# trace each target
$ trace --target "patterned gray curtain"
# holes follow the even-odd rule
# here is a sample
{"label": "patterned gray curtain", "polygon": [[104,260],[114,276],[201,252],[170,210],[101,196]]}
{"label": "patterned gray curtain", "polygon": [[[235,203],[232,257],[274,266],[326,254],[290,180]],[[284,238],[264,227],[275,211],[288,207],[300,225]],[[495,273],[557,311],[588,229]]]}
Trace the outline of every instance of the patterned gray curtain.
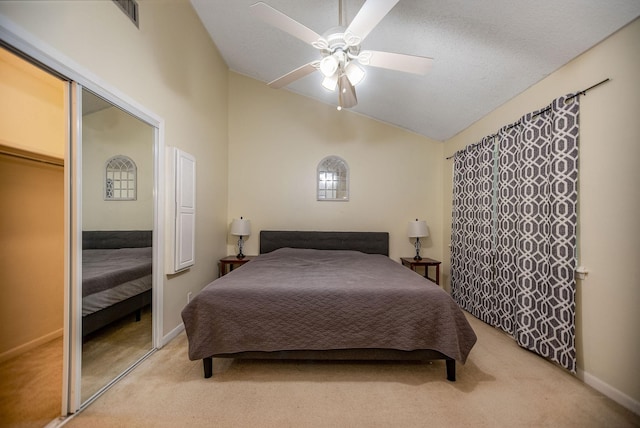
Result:
{"label": "patterned gray curtain", "polygon": [[452,295],[461,307],[476,317],[490,324],[494,323],[493,307],[495,303],[492,288],[493,254],[492,242],[493,232],[493,202],[494,186],[493,182],[494,160],[494,137],[487,137],[477,144],[457,153],[454,160],[454,178],[453,201],[451,276]]}
{"label": "patterned gray curtain", "polygon": [[545,111],[529,114],[522,118],[520,124],[499,133],[498,191],[497,208],[496,284],[500,303],[497,316],[501,321],[500,327],[514,335],[519,344],[575,372],[575,282],[577,207],[579,104],[576,96],[568,104],[563,97],[555,100]]}
{"label": "patterned gray curtain", "polygon": [[[576,253],[579,105],[577,96],[565,103],[566,96],[556,100],[546,109],[526,115],[516,124],[503,128],[497,135],[497,169],[490,174],[497,189],[493,205],[495,216],[492,245],[494,275],[479,297],[469,297],[478,287],[465,271],[466,260],[475,257],[466,253],[465,246],[457,247],[466,238],[455,236],[468,230],[455,225],[461,215],[455,210],[479,208],[469,204],[465,207],[465,198],[456,204],[458,174],[466,177],[471,174],[458,168],[458,156],[462,161],[463,152],[457,153],[454,168],[454,210],[452,244],[452,294],[464,309],[468,301],[478,300],[490,303],[481,309],[488,314],[479,318],[513,335],[519,344],[575,372],[575,284],[574,277]],[[487,297],[484,290],[490,290],[492,297]]]}

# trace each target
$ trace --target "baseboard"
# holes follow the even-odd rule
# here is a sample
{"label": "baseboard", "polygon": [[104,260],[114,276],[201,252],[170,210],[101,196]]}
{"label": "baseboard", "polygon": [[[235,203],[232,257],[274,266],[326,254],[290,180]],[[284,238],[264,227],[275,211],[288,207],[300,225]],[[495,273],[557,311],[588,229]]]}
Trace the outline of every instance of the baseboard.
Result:
{"label": "baseboard", "polygon": [[63,335],[63,329],[61,328],[52,332],[11,349],[4,352],[0,354],[0,362],[3,362],[20,355],[26,352]]}
{"label": "baseboard", "polygon": [[184,325],[185,324],[181,323],[162,338],[162,346],[164,346],[167,344],[177,336],[184,330]]}
{"label": "baseboard", "polygon": [[640,402],[615,388],[581,369],[577,369],[577,376],[585,383],[619,404],[623,406],[636,414],[640,415]]}

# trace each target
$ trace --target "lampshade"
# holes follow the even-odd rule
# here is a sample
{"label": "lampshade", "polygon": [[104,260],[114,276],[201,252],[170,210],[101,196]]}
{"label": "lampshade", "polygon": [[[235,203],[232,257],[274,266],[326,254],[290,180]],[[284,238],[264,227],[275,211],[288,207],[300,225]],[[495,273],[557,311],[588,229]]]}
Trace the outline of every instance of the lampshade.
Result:
{"label": "lampshade", "polygon": [[353,61],[350,61],[347,65],[345,69],[345,73],[353,86],[355,86],[360,83],[363,79],[365,75],[365,71]]}
{"label": "lampshade", "polygon": [[238,219],[234,219],[231,226],[231,234],[238,236],[249,236],[251,231],[250,221],[242,218]]}
{"label": "lampshade", "polygon": [[412,238],[413,237],[428,237],[429,235],[427,226],[426,221],[421,221],[417,220],[408,222],[408,237]]}
{"label": "lampshade", "polygon": [[322,82],[322,86],[328,90],[333,91],[335,90],[338,82],[338,78],[337,74],[332,75],[334,76],[325,77]]}
{"label": "lampshade", "polygon": [[338,59],[334,55],[330,55],[323,58],[320,62],[320,70],[325,77],[329,77],[334,75],[338,69],[339,63]]}

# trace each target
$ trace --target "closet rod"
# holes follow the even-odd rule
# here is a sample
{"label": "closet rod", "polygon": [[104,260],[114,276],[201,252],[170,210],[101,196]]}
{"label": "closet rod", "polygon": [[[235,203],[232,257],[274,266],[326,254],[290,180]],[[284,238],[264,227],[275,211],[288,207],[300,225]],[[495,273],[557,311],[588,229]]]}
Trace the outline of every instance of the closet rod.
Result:
{"label": "closet rod", "polygon": [[64,166],[64,161],[61,159],[59,160],[55,158],[44,155],[43,154],[41,158],[37,155],[32,155],[25,151],[20,153],[10,150],[6,149],[4,146],[0,145],[0,155],[4,155],[25,160],[29,160],[55,166]]}
{"label": "closet rod", "polygon": [[[585,95],[588,91],[597,87],[611,80],[607,78],[587,88],[577,92],[570,96],[566,98],[565,103],[570,100],[580,95]],[[539,115],[542,114],[550,109],[549,107],[532,116],[535,117]],[[507,130],[519,124],[519,121],[507,127]],[[449,160],[455,157],[455,154],[452,155],[444,159]],[[494,137],[498,134],[493,134],[488,137]]]}

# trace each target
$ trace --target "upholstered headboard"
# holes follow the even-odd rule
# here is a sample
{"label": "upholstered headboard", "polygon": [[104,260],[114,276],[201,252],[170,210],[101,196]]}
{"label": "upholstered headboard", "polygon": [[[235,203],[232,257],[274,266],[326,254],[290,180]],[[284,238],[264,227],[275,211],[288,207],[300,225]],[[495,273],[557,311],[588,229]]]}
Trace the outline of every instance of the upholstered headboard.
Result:
{"label": "upholstered headboard", "polygon": [[82,245],[83,249],[107,249],[152,247],[152,231],[142,230],[144,231],[134,230],[131,231],[83,231],[82,238]]}
{"label": "upholstered headboard", "polygon": [[311,231],[260,231],[260,254],[267,253],[284,247],[295,248],[324,249],[337,250],[355,250],[370,254],[376,254],[389,255],[389,236],[388,232],[333,232]]}

